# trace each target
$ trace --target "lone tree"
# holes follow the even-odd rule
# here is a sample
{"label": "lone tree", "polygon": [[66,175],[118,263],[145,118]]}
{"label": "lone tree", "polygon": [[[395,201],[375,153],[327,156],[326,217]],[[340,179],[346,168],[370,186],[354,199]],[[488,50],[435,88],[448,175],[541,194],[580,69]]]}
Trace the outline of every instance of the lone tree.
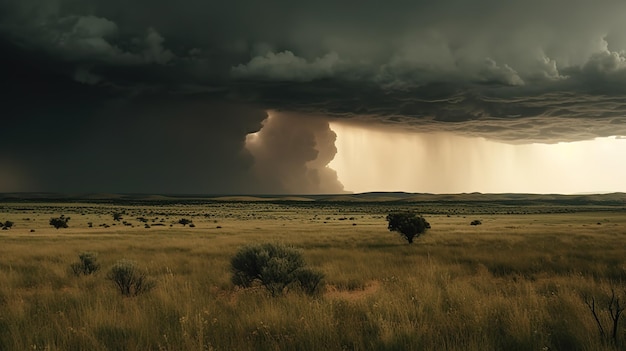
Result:
{"label": "lone tree", "polygon": [[67,224],[70,219],[70,217],[64,217],[64,215],[59,216],[61,217],[52,218],[50,219],[49,224],[57,229],[62,228],[68,228],[68,224]]}
{"label": "lone tree", "polygon": [[397,232],[407,240],[409,244],[412,244],[414,239],[430,228],[430,224],[421,216],[419,216],[414,212],[394,212],[396,213],[391,213],[385,218],[388,222],[388,230]]}

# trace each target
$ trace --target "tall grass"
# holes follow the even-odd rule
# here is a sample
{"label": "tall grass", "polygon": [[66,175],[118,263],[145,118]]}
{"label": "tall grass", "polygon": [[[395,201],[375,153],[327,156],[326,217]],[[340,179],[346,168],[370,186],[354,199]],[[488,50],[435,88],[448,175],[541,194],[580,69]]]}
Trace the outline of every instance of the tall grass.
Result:
{"label": "tall grass", "polygon": [[[626,349],[626,322],[621,321],[617,346],[600,338],[595,321],[583,299],[583,293],[601,299],[612,288],[626,299],[626,263],[623,249],[626,245],[626,218],[620,213],[511,216],[495,215],[483,219],[482,226],[469,226],[469,220],[461,217],[426,216],[433,228],[411,246],[387,229],[381,214],[358,213],[357,227],[346,221],[326,223],[308,220],[320,211],[298,209],[298,214],[269,212],[273,216],[287,216],[291,220],[263,219],[243,221],[217,216],[222,229],[215,229],[214,216],[203,221],[195,216],[196,228],[178,227],[156,229],[126,228],[56,230],[40,225],[34,234],[14,229],[0,235],[0,350],[443,350],[605,350]],[[315,298],[295,291],[274,298],[262,288],[240,289],[231,284],[230,259],[245,242],[282,242],[300,248],[308,265],[326,275],[326,291]],[[154,290],[135,297],[122,297],[105,274],[120,258],[135,260],[156,283]],[[88,276],[75,276],[69,268],[82,251],[97,252],[102,269]],[[107,211],[95,211],[76,221],[87,222]],[[260,209],[243,207],[235,213],[241,217]],[[598,215],[610,225],[596,225]],[[334,216],[334,208],[319,217]]]}

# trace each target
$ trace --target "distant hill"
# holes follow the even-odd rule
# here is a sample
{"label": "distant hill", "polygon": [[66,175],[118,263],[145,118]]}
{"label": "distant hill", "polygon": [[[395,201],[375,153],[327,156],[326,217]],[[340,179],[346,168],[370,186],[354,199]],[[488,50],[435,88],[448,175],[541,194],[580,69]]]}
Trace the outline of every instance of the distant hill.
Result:
{"label": "distant hill", "polygon": [[450,194],[437,194],[394,192],[369,192],[354,194],[298,195],[200,195],[134,194],[95,193],[81,194],[33,193],[0,193],[0,202],[24,201],[33,202],[39,201],[84,202],[192,202],[213,201],[236,202],[313,202],[348,203],[355,202],[362,203],[366,202],[405,203],[445,202],[466,203],[501,203],[513,205],[525,205],[541,203],[551,204],[555,203],[567,205],[596,204],[626,206],[626,193],[586,194],[569,195],[553,194],[522,194],[514,193],[492,194],[472,193]]}

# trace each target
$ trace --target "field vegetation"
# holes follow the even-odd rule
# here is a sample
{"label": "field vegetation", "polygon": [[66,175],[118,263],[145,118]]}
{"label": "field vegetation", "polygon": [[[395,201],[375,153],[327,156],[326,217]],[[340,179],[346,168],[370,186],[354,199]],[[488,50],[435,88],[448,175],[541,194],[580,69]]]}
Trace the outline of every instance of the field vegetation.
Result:
{"label": "field vegetation", "polygon": [[[626,350],[626,319],[614,326],[613,311],[626,305],[626,213],[623,208],[571,207],[554,208],[549,204],[530,208],[481,205],[438,204],[425,206],[411,204],[226,202],[186,203],[65,203],[0,202],[0,220],[13,222],[11,229],[0,231],[0,350]],[[232,260],[242,248],[267,243],[297,250],[308,268],[324,277],[323,291],[310,295],[299,289],[284,289],[278,295],[259,285],[233,284]],[[399,234],[388,232],[386,216],[394,210],[416,210],[432,227],[410,246]],[[126,293],[114,280],[129,264],[150,288]],[[51,226],[50,219],[70,217],[67,228]],[[469,225],[477,219],[482,225]]]}

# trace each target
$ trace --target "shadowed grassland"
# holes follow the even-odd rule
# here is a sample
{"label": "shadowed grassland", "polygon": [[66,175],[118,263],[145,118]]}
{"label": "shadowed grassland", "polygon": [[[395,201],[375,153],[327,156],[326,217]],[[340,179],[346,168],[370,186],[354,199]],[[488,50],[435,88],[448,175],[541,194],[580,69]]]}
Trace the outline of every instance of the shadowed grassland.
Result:
{"label": "shadowed grassland", "polygon": [[[15,221],[15,228],[0,232],[0,350],[442,350],[626,350],[626,321],[620,321],[617,345],[602,337],[583,297],[596,297],[602,322],[609,328],[609,317],[602,304],[612,288],[626,303],[626,214],[618,211],[522,215],[480,214],[481,226],[470,226],[473,215],[424,214],[433,227],[410,246],[398,234],[387,232],[385,218],[387,208],[361,210],[347,206],[305,207],[253,203],[176,206],[125,206],[74,204],[62,206],[38,204],[18,205],[4,204],[0,219]],[[230,259],[244,243],[281,242],[301,249],[308,266],[326,274],[326,289],[318,298],[293,291],[273,298],[263,289],[238,289],[231,284]],[[123,297],[104,276],[119,259],[134,259],[157,284],[151,292],[134,297]],[[101,270],[92,275],[76,276],[69,268],[83,251],[97,252]],[[71,217],[70,228],[56,230],[48,225],[49,218],[63,213]],[[114,222],[110,213],[123,211],[127,225]],[[175,224],[182,217],[193,219],[195,229]],[[138,216],[163,226],[144,227]]]}

